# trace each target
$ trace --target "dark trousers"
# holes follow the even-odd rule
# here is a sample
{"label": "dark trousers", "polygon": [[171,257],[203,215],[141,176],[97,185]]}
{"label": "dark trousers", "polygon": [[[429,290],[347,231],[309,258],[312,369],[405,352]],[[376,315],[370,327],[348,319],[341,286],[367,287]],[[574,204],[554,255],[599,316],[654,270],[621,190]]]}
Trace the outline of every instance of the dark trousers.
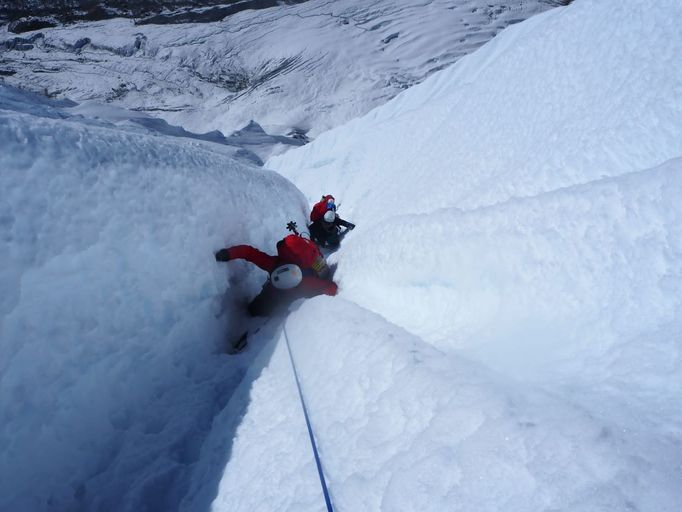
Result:
{"label": "dark trousers", "polygon": [[347,232],[340,232],[340,228],[335,225],[330,225],[329,229],[325,228],[322,222],[314,222],[309,226],[309,230],[312,240],[324,247],[335,249],[339,247],[341,241]]}
{"label": "dark trousers", "polygon": [[286,290],[277,289],[268,282],[263,287],[261,291],[248,305],[248,311],[251,316],[272,316],[276,314],[280,314],[285,313],[292,302],[299,298],[307,297],[305,293],[298,289]]}

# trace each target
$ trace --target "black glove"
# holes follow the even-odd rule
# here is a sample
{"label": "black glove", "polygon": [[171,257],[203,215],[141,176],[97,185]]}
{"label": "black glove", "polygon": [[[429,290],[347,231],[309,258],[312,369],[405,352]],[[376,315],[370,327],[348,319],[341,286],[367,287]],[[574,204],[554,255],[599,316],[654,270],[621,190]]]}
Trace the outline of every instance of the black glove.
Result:
{"label": "black glove", "polygon": [[230,260],[229,250],[225,248],[224,248],[215,253],[215,257],[216,261],[221,262],[226,262]]}
{"label": "black glove", "polygon": [[355,228],[355,224],[351,223],[348,223],[347,228],[347,229],[352,230]]}

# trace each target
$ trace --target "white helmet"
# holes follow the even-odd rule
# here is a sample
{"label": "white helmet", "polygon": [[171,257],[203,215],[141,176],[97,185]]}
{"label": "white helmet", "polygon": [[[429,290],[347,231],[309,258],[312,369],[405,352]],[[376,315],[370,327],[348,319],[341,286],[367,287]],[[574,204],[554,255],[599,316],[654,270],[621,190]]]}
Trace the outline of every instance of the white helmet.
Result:
{"label": "white helmet", "polygon": [[285,290],[295,288],[302,280],[303,275],[301,270],[297,265],[291,264],[287,264],[278,267],[271,272],[271,282],[275,288]]}
{"label": "white helmet", "polygon": [[336,217],[336,213],[332,210],[328,210],[324,215],[323,218],[325,222],[329,223],[333,223]]}

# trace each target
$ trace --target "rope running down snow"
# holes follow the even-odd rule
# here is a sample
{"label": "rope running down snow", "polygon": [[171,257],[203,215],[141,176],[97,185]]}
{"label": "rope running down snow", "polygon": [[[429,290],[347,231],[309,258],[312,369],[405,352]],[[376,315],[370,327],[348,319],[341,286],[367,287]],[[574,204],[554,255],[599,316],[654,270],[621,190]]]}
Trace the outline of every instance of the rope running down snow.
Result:
{"label": "rope running down snow", "polygon": [[328,512],[333,512],[333,509],[328,489],[326,483],[322,467],[313,432],[303,395],[295,363],[293,357],[286,329],[286,322],[283,327],[283,331],[293,371],[303,411],[314,456],[321,485],[327,509]]}

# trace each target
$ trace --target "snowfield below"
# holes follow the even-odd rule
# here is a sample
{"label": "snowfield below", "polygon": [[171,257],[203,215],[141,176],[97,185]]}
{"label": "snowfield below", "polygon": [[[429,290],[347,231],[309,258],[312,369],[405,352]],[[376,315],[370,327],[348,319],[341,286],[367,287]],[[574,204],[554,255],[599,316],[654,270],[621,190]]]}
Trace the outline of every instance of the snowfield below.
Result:
{"label": "snowfield below", "polygon": [[365,113],[484,44],[504,28],[552,7],[552,0],[436,0],[423,4],[405,0],[380,0],[369,3],[356,0],[310,0],[301,4],[241,12],[214,23],[173,25],[136,25],[132,20],[118,19],[42,30],[19,36],[0,30],[0,72],[8,83],[60,98],[67,97],[75,101],[106,101],[115,105],[146,112],[195,132],[219,130],[228,135],[254,119],[271,134],[306,133],[312,137]]}
{"label": "snowfield below", "polygon": [[[40,100],[0,85],[0,202],[1,258],[0,359],[0,510],[241,511],[321,511],[324,503],[286,343],[291,346],[334,507],[340,511],[601,511],[679,512],[682,499],[682,251],[682,78],[681,4],[674,0],[621,3],[580,0],[511,26],[483,47],[363,116],[320,135],[314,142],[268,160],[265,171],[242,149],[119,119],[120,111]],[[211,252],[225,244],[249,243],[271,253],[288,219],[303,225],[310,204],[329,192],[341,202],[340,215],[358,225],[332,257],[341,295],[298,302],[285,322],[269,321],[238,357],[221,354],[226,334],[241,331],[243,304],[257,292],[265,274],[243,262],[216,265]]]}

